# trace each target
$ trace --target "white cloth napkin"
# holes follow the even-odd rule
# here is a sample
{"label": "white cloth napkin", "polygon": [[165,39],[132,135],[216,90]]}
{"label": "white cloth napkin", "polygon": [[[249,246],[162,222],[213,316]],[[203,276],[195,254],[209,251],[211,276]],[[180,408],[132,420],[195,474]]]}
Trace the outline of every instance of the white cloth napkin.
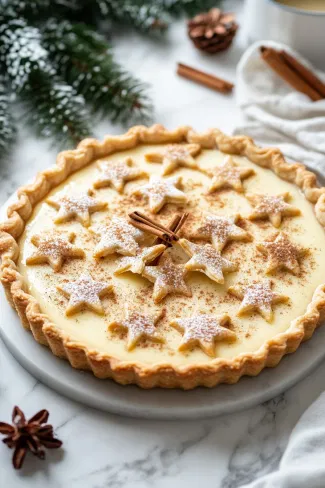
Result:
{"label": "white cloth napkin", "polygon": [[[271,41],[263,41],[250,46],[241,59],[238,65],[237,72],[236,92],[237,102],[246,119],[242,126],[236,128],[235,133],[249,135],[262,145],[271,145],[279,147],[288,158],[305,164],[320,172],[325,172],[325,99],[314,103],[305,95],[294,90],[274,72],[268,66],[261,58],[259,52],[259,47],[263,45],[286,50],[295,56],[309,68],[316,72],[312,66],[297,53],[288,47]],[[325,74],[317,73],[325,82]]]}
{"label": "white cloth napkin", "polygon": [[[237,79],[237,101],[242,110],[246,120],[235,132],[251,136],[261,145],[273,145],[279,147],[288,158],[304,163],[325,176],[325,99],[314,103],[306,96],[295,91],[273,72],[259,56],[259,46],[265,45],[286,49],[308,66],[312,67],[296,53],[287,47],[270,41],[265,41],[251,46],[244,54],[238,66]],[[319,398],[304,414],[293,431],[277,471],[269,474],[242,488],[325,488],[325,392]],[[324,81],[324,74],[318,73]]]}
{"label": "white cloth napkin", "polygon": [[240,488],[325,488],[325,424],[324,420],[325,416],[325,393],[322,393],[318,399],[310,406],[300,419],[292,433],[287,447],[281,460],[278,470],[263,477],[248,485],[243,486]]}

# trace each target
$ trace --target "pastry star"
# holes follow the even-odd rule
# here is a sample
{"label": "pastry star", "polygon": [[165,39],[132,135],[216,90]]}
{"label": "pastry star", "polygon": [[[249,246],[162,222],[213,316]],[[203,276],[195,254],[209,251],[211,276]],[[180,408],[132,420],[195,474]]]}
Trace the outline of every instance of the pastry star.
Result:
{"label": "pastry star", "polygon": [[185,265],[185,269],[189,271],[199,271],[204,273],[212,280],[223,285],[224,281],[223,272],[231,272],[237,270],[237,266],[230,261],[222,257],[219,251],[214,248],[210,244],[200,245],[195,244],[185,239],[181,239],[179,243],[184,250],[191,258]]}
{"label": "pastry star", "polygon": [[136,195],[143,195],[148,197],[150,211],[157,214],[166,203],[183,204],[187,202],[187,198],[185,194],[177,188],[181,181],[181,177],[172,177],[165,179],[155,176],[151,176],[149,183],[140,187],[132,193]]}
{"label": "pastry star", "polygon": [[113,292],[113,286],[106,283],[93,280],[89,274],[82,274],[77,281],[57,286],[57,289],[64,295],[70,299],[66,309],[66,315],[69,316],[79,312],[82,308],[87,308],[101,315],[105,313],[100,298]]}
{"label": "pastry star", "polygon": [[171,173],[176,169],[181,166],[197,170],[198,166],[194,158],[196,156],[200,153],[201,149],[200,144],[188,144],[184,145],[176,144],[167,146],[167,148],[162,151],[156,151],[145,155],[146,160],[149,162],[163,163],[162,168],[162,175],[167,175]]}
{"label": "pastry star", "polygon": [[212,316],[201,314],[189,318],[173,320],[170,324],[180,332],[184,334],[181,342],[178,348],[181,351],[186,351],[196,346],[200,347],[208,356],[215,357],[215,347],[217,342],[225,340],[233,342],[232,341],[236,340],[236,334],[223,326],[230,323],[230,317],[226,314],[216,316]]}
{"label": "pastry star", "polygon": [[214,247],[221,252],[222,250],[229,241],[247,241],[251,240],[251,235],[236,225],[235,224],[241,216],[237,215],[230,217],[224,217],[209,215],[205,218],[204,224],[196,230],[196,231],[191,237],[195,239],[202,239],[211,241]]}
{"label": "pastry star", "polygon": [[125,257],[121,259],[117,268],[113,274],[118,275],[128,271],[138,274],[142,274],[145,267],[146,262],[151,262],[163,252],[167,247],[161,244],[150,247],[147,247],[141,250],[139,249],[134,257]]}
{"label": "pastry star", "polygon": [[124,219],[116,217],[113,217],[109,225],[100,225],[93,230],[96,234],[100,235],[100,241],[96,246],[93,254],[95,258],[101,258],[116,252],[128,256],[135,256],[139,248],[137,241],[143,237],[143,233],[130,224]]}
{"label": "pastry star", "polygon": [[271,322],[273,319],[273,315],[272,304],[283,303],[289,301],[288,297],[272,292],[272,283],[269,279],[264,281],[251,284],[242,288],[237,286],[231,287],[227,290],[238,298],[243,299],[237,315],[239,316],[245,314],[254,310],[261,314],[266,321]]}
{"label": "pastry star", "polygon": [[31,241],[33,245],[37,247],[37,251],[26,259],[26,264],[29,265],[48,263],[54,271],[58,271],[62,268],[64,261],[68,258],[82,258],[86,255],[82,249],[72,245],[75,238],[75,233],[70,233],[65,236],[59,233],[52,232],[44,236],[36,235],[32,236]]}
{"label": "pastry star", "polygon": [[84,226],[87,227],[90,225],[90,214],[107,208],[107,203],[98,200],[90,196],[89,193],[81,193],[83,194],[68,196],[64,196],[58,199],[54,199],[50,198],[45,201],[59,211],[54,221],[56,223],[63,223],[71,220],[75,218]]}
{"label": "pastry star", "polygon": [[153,298],[156,303],[160,302],[166,296],[171,293],[181,294],[189,297],[193,295],[184,280],[187,272],[183,265],[174,263],[167,252],[161,256],[158,266],[146,266],[143,273],[143,276],[154,283]]}
{"label": "pastry star", "polygon": [[207,174],[212,177],[211,184],[207,192],[210,193],[223,188],[231,188],[238,192],[243,192],[242,180],[247,178],[256,172],[251,168],[245,167],[241,167],[236,164],[230,156],[226,160],[223,165],[215,167],[206,171]]}
{"label": "pastry star", "polygon": [[254,194],[250,194],[246,195],[249,202],[253,205],[254,209],[249,218],[250,220],[261,219],[269,219],[273,226],[278,228],[281,225],[282,217],[288,216],[287,217],[300,215],[301,213],[299,209],[287,203],[291,195],[287,191],[286,193],[274,196],[268,195]]}
{"label": "pastry star", "polygon": [[266,273],[272,273],[280,269],[284,269],[290,271],[294,274],[299,274],[300,269],[299,260],[303,255],[307,253],[307,250],[299,248],[291,242],[286,234],[280,232],[273,241],[265,241],[257,244],[257,248],[262,252],[268,255],[268,261],[266,271]]}
{"label": "pastry star", "polygon": [[101,170],[101,174],[98,179],[94,183],[94,188],[100,188],[104,187],[113,186],[118,192],[122,192],[124,188],[125,183],[129,181],[134,180],[141,177],[146,175],[147,173],[139,169],[133,167],[133,162],[132,158],[128,157],[121,161],[112,162],[106,161],[98,163],[98,166]]}
{"label": "pastry star", "polygon": [[134,349],[141,339],[150,339],[151,341],[163,343],[165,340],[158,333],[155,326],[165,312],[162,311],[155,315],[146,315],[134,310],[131,313],[127,312],[126,318],[121,321],[114,321],[109,324],[108,329],[112,331],[128,330],[127,345],[127,350],[130,351]]}

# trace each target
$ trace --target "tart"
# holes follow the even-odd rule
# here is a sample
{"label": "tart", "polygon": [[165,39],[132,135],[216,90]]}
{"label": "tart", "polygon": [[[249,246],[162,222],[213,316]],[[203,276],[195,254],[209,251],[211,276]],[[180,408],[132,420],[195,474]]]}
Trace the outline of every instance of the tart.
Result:
{"label": "tart", "polygon": [[[264,367],[275,367],[285,354],[294,352],[303,340],[309,339],[320,323],[325,310],[324,260],[325,236],[325,189],[317,186],[316,176],[299,163],[288,164],[278,149],[258,148],[248,136],[229,137],[216,129],[200,134],[185,126],[171,132],[158,124],[151,127],[136,126],[123,135],[106,137],[103,142],[92,139],[82,140],[76,150],[59,153],[56,165],[39,174],[33,184],[19,188],[17,201],[8,207],[8,218],[0,227],[1,280],[10,303],[16,310],[24,327],[31,331],[36,341],[49,347],[54,355],[68,360],[72,367],[92,371],[98,378],[111,378],[122,384],[136,384],[144,388],[161,387],[190,389],[201,385],[211,387],[221,383],[236,383],[242,375],[256,376]],[[175,217],[183,224],[180,230],[175,227]]]}

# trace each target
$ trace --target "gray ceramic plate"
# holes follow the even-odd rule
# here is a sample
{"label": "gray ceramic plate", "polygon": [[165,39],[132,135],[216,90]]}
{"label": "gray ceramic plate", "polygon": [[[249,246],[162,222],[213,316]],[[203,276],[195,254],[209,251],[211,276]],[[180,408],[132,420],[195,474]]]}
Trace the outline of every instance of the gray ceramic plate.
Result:
{"label": "gray ceramic plate", "polygon": [[[37,343],[30,332],[26,331],[21,325],[17,315],[7,302],[1,286],[0,289],[0,336],[12,354],[25,369],[43,383],[64,395],[92,407],[123,415],[155,419],[192,419],[202,417],[209,417],[243,410],[270,399],[292,386],[312,371],[325,357],[325,327],[321,327],[311,340],[302,345],[296,353],[287,357],[274,369],[267,369],[255,378],[242,378],[236,385],[221,385],[213,389],[199,388],[189,391],[155,389],[151,390],[142,390],[135,386],[121,386],[109,380],[99,380],[90,373],[73,369],[69,363],[54,356],[49,349]],[[0,219],[5,219],[5,209],[14,196],[0,210]]]}

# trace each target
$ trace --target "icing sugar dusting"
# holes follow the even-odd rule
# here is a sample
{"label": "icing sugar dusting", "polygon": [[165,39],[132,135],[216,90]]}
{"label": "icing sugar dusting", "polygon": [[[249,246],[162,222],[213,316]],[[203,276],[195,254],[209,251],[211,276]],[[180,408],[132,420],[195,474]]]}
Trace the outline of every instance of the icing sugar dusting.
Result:
{"label": "icing sugar dusting", "polygon": [[128,324],[129,328],[133,335],[155,335],[156,331],[153,318],[149,316],[144,315],[136,311],[132,311],[129,315],[128,319],[123,323]]}
{"label": "icing sugar dusting", "polygon": [[75,282],[71,282],[61,287],[63,288],[72,295],[76,295],[72,299],[79,301],[81,300],[88,303],[96,303],[98,300],[98,296],[107,288],[107,284],[93,280],[90,276],[86,274],[82,274],[79,279]]}
{"label": "icing sugar dusting", "polygon": [[100,235],[101,239],[95,250],[95,255],[102,256],[116,252],[128,255],[135,255],[139,248],[139,247],[136,241],[143,237],[143,232],[128,223],[125,219],[114,217],[109,225],[100,225],[96,227],[95,232]]}
{"label": "icing sugar dusting", "polygon": [[106,162],[102,163],[100,167],[103,173],[103,178],[109,177],[113,178],[122,179],[132,174],[133,169],[124,162],[122,161],[118,161],[116,162],[109,162],[111,163]]}
{"label": "icing sugar dusting", "polygon": [[280,262],[295,261],[299,258],[300,251],[284,234],[280,234],[274,241],[267,241],[263,243],[265,247],[271,255],[274,258]]}
{"label": "icing sugar dusting", "polygon": [[159,275],[161,283],[170,286],[175,287],[179,287],[183,284],[184,278],[184,269],[182,266],[178,266],[173,263],[172,260],[165,260],[161,266],[159,266]]}
{"label": "icing sugar dusting", "polygon": [[175,191],[175,184],[177,184],[176,180],[171,178],[167,179],[163,179],[158,177],[151,179],[149,184],[142,187],[143,192],[149,196],[160,198],[166,196],[174,191]]}
{"label": "icing sugar dusting", "polygon": [[105,161],[98,164],[101,173],[97,181],[94,182],[94,187],[97,188],[103,187],[111,185],[118,191],[121,192],[126,182],[133,180],[145,174],[144,172],[140,170],[133,166],[133,162],[131,158],[126,158],[121,161],[115,161],[111,162]]}
{"label": "icing sugar dusting", "polygon": [[113,286],[105,282],[100,282],[92,279],[92,277],[88,274],[83,274],[75,281],[60,285],[57,287],[60,292],[69,297],[69,302],[66,311],[66,315],[71,315],[79,311],[83,308],[86,307],[99,314],[103,314],[104,310],[100,298],[104,295],[113,292]]}
{"label": "icing sugar dusting", "polygon": [[208,267],[218,268],[221,273],[224,263],[226,261],[217,250],[208,244],[202,245],[191,244],[192,251],[194,252],[195,257],[198,257],[200,262]]}
{"label": "icing sugar dusting", "polygon": [[231,320],[227,314],[223,314],[215,317],[208,315],[202,314],[183,319],[172,320],[171,325],[184,334],[178,350],[188,350],[198,345],[208,356],[215,357],[215,343],[219,341],[226,340],[232,341],[236,339],[236,334],[224,326]]}
{"label": "icing sugar dusting", "polygon": [[43,254],[50,257],[57,258],[61,256],[68,255],[73,248],[71,241],[65,238],[58,235],[50,235],[40,238],[38,246],[38,251]]}
{"label": "icing sugar dusting", "polygon": [[234,230],[236,227],[232,219],[226,217],[210,216],[206,216],[206,225],[201,227],[205,230],[207,235],[214,235],[219,237],[223,239],[227,238]]}
{"label": "icing sugar dusting", "polygon": [[248,286],[245,290],[245,304],[249,304],[256,307],[262,304],[269,304],[271,305],[274,298],[274,294],[271,289],[271,284],[267,281],[265,282],[258,283]]}
{"label": "icing sugar dusting", "polygon": [[186,147],[179,145],[169,145],[164,152],[164,156],[172,160],[177,160],[185,158],[189,158],[191,157],[191,153]]}
{"label": "icing sugar dusting", "polygon": [[[221,326],[216,323],[216,318],[208,315],[198,315],[191,318],[190,321],[183,325],[186,330],[187,337],[191,337],[196,338],[202,340],[206,340],[211,341],[220,337],[224,336],[224,330]],[[183,321],[178,321],[181,323]]]}
{"label": "icing sugar dusting", "polygon": [[274,213],[279,212],[285,210],[288,206],[283,196],[277,196],[263,195],[258,198],[258,202],[255,210],[262,213]]}
{"label": "icing sugar dusting", "polygon": [[249,234],[235,223],[238,217],[237,215],[233,217],[225,217],[209,215],[205,218],[203,226],[199,227],[192,237],[198,239],[210,240],[215,248],[220,251],[224,248],[228,241],[235,240],[249,240],[250,238]]}
{"label": "icing sugar dusting", "polygon": [[93,198],[86,194],[78,196],[71,196],[69,197],[65,196],[60,199],[60,203],[61,203],[71,211],[76,212],[82,212],[86,211],[92,206],[97,204],[97,201]]}

